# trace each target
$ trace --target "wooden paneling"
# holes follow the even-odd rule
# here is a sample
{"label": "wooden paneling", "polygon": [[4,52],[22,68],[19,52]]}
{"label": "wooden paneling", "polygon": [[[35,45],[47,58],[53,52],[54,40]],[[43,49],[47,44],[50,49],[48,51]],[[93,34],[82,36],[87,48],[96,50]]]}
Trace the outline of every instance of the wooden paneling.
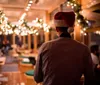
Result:
{"label": "wooden paneling", "polygon": [[87,32],[91,32],[100,31],[100,27],[95,27],[97,28],[90,28],[85,31]]}
{"label": "wooden paneling", "polygon": [[81,0],[82,8],[90,8],[90,7],[95,5],[99,3],[100,3],[100,0]]}
{"label": "wooden paneling", "polygon": [[24,4],[28,1],[26,0],[0,0],[0,4],[6,5],[10,4],[11,5],[26,5]]}

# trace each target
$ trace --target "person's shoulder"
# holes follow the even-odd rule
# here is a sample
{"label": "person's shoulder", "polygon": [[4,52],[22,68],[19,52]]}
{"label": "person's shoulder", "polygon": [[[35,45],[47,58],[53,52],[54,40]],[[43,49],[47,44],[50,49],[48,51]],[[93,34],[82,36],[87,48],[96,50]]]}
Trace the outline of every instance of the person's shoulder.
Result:
{"label": "person's shoulder", "polygon": [[58,39],[59,38],[55,39],[42,43],[44,44],[42,45],[47,45],[57,41]]}
{"label": "person's shoulder", "polygon": [[55,39],[54,39],[47,42],[47,43],[51,43],[55,42],[59,40],[59,38]]}
{"label": "person's shoulder", "polygon": [[51,40],[43,43],[40,48],[49,48],[53,43],[57,41],[57,39],[53,39],[55,40]]}
{"label": "person's shoulder", "polygon": [[88,49],[88,45],[87,47],[84,43],[74,40],[73,39],[74,43],[77,43],[75,44],[81,48]]}

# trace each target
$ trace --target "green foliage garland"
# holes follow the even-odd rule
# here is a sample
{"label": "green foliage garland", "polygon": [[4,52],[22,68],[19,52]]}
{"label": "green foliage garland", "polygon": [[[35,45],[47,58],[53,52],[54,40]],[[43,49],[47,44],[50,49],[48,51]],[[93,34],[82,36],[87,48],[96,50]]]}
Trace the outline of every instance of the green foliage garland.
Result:
{"label": "green foliage garland", "polygon": [[67,2],[67,6],[71,6],[73,9],[76,15],[76,22],[80,25],[81,25],[84,30],[85,30],[90,27],[90,23],[89,25],[90,22],[85,18],[83,16],[80,12],[82,12],[81,6],[77,1],[73,0],[68,0]]}

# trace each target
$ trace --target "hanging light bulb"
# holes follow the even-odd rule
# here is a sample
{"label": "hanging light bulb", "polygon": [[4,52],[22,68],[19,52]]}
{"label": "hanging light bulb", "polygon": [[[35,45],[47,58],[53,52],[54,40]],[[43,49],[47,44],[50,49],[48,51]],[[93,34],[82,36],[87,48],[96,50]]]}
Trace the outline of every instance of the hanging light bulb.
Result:
{"label": "hanging light bulb", "polygon": [[29,3],[28,6],[29,7],[32,5]]}
{"label": "hanging light bulb", "polygon": [[78,5],[74,4],[74,7]]}
{"label": "hanging light bulb", "polygon": [[82,20],[78,20],[78,23],[82,22],[80,21]]}
{"label": "hanging light bulb", "polygon": [[75,6],[70,7],[73,9],[74,7]]}
{"label": "hanging light bulb", "polygon": [[29,3],[33,4],[32,3],[34,2],[30,0]]}
{"label": "hanging light bulb", "polygon": [[97,34],[99,34],[99,31],[94,32]]}
{"label": "hanging light bulb", "polygon": [[38,22],[38,20],[40,19],[36,18],[36,22]]}
{"label": "hanging light bulb", "polygon": [[85,36],[88,34],[84,33]]}
{"label": "hanging light bulb", "polygon": [[40,19],[40,23],[41,22],[44,20]]}
{"label": "hanging light bulb", "polygon": [[85,31],[81,30],[81,34],[85,33],[83,32]]}
{"label": "hanging light bulb", "polygon": [[37,31],[38,30],[34,30],[33,33],[36,33]]}
{"label": "hanging light bulb", "polygon": [[25,10],[27,11],[30,10],[26,8]]}
{"label": "hanging light bulb", "polygon": [[67,3],[68,4],[70,4],[69,0]]}
{"label": "hanging light bulb", "polygon": [[88,22],[90,21],[86,20],[87,23],[90,23]]}
{"label": "hanging light bulb", "polygon": [[86,28],[82,29],[85,31],[86,31]]}
{"label": "hanging light bulb", "polygon": [[73,3],[71,3],[71,6],[73,6]]}
{"label": "hanging light bulb", "polygon": [[36,34],[37,35],[39,35],[38,31]]}
{"label": "hanging light bulb", "polygon": [[48,28],[46,32],[49,32]]}

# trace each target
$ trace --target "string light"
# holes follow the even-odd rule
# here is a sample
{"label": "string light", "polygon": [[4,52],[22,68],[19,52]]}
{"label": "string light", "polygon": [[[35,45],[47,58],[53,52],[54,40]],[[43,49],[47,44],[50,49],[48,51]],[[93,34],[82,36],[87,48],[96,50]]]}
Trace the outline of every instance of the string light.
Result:
{"label": "string light", "polygon": [[77,6],[75,3],[74,6]]}
{"label": "string light", "polygon": [[84,33],[84,37],[85,36],[88,34]]}
{"label": "string light", "polygon": [[67,3],[68,4],[70,4],[69,0]]}
{"label": "string light", "polygon": [[68,3],[67,6],[70,6]]}
{"label": "string light", "polygon": [[14,33],[17,35],[21,35],[22,36],[30,34],[34,34],[38,35],[41,29],[42,30],[46,32],[49,32],[50,26],[43,22],[43,19],[40,19],[36,18],[36,20],[31,21],[35,23],[33,26],[29,26],[27,21],[25,19],[26,13],[23,13],[23,14],[18,22],[18,24],[16,25],[10,24],[10,22],[8,22],[8,19],[2,11],[0,11],[0,34],[5,34],[6,35]]}
{"label": "string light", "polygon": [[72,6],[72,10],[74,7],[75,6]]}
{"label": "string light", "polygon": [[32,2],[34,1],[29,1],[30,4],[34,3]]}
{"label": "string light", "polygon": [[29,5],[28,7],[27,5],[27,9],[30,9]]}
{"label": "string light", "polygon": [[95,33],[100,35],[100,31],[96,31]]}
{"label": "string light", "polygon": [[28,7],[32,6],[30,5],[32,4],[28,4]]}
{"label": "string light", "polygon": [[41,22],[44,20],[40,19],[40,23]]}
{"label": "string light", "polygon": [[82,22],[80,21],[82,20],[78,20],[78,23]]}
{"label": "string light", "polygon": [[36,35],[39,35],[39,33],[36,33]]}
{"label": "string light", "polygon": [[34,30],[33,33],[36,33],[37,31],[38,30]]}
{"label": "string light", "polygon": [[[71,7],[74,11],[76,16],[77,26],[79,26],[79,25],[83,28],[86,28],[87,31],[87,28],[91,27],[91,23],[85,18],[84,18],[82,14],[83,14],[83,11],[81,10],[81,6],[82,5],[78,4],[77,0],[68,0],[67,5],[67,6]],[[86,29],[82,29],[84,30]]]}
{"label": "string light", "polygon": [[26,8],[25,11],[26,11],[30,10]]}
{"label": "string light", "polygon": [[71,3],[71,6],[73,6],[73,3]]}
{"label": "string light", "polygon": [[25,11],[29,11],[30,7],[31,8],[33,2],[34,1],[30,0],[25,10]]}
{"label": "string light", "polygon": [[23,22],[23,20],[27,14],[25,13],[23,13],[19,21],[19,22]]}
{"label": "string light", "polygon": [[82,29],[85,31],[86,31],[86,28]]}
{"label": "string light", "polygon": [[9,21],[8,23],[8,19],[2,10],[1,12],[0,10],[0,34],[4,34],[7,35],[12,33],[12,25],[10,23]]}
{"label": "string light", "polygon": [[83,32],[85,31],[81,30],[81,34],[85,33]]}

